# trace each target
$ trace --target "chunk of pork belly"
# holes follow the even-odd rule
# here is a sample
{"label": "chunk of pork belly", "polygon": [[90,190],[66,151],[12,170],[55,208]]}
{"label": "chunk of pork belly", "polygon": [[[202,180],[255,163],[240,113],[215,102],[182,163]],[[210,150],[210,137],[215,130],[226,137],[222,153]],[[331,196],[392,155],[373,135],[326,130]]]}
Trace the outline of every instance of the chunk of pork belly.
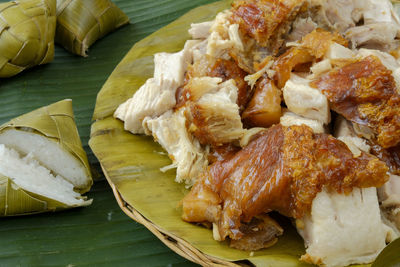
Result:
{"label": "chunk of pork belly", "polygon": [[280,124],[288,127],[294,125],[305,125],[309,127],[313,130],[314,133],[323,133],[325,132],[324,125],[320,121],[303,117],[287,110],[285,110],[280,118]]}
{"label": "chunk of pork belly", "polygon": [[[223,144],[232,142],[241,138],[244,132],[239,110],[239,106],[237,104],[238,90],[233,79],[220,83],[212,90],[207,90],[208,92],[203,94],[197,101],[188,101],[186,104],[188,108],[186,113],[189,123],[189,131],[203,144],[210,144],[215,146],[219,146]],[[205,79],[212,79],[221,81],[221,78],[215,78],[204,77],[200,78],[194,78],[188,85],[188,87],[193,89],[194,83],[203,81]]]}
{"label": "chunk of pork belly", "polygon": [[395,174],[400,174],[400,145],[386,149],[383,148],[379,145],[370,140],[370,135],[364,133],[360,135],[360,130],[356,130],[355,124],[348,121],[343,117],[339,115],[335,121],[334,132],[334,136],[345,143],[353,153],[356,156],[360,154],[360,150],[369,153],[370,153],[378,158],[382,161],[386,163],[389,168],[390,173]]}
{"label": "chunk of pork belly", "polygon": [[307,1],[303,0],[249,0],[251,1],[235,0],[232,5],[232,21],[237,24],[239,24],[239,29],[246,35],[256,40],[256,41],[260,46],[267,47],[272,51],[277,51],[282,45],[284,41],[283,36],[289,32],[291,24],[296,18],[298,13],[301,13],[306,6]]}
{"label": "chunk of pork belly", "polygon": [[392,71],[392,75],[395,81],[396,85],[396,89],[399,94],[400,92],[400,65],[398,61],[390,54],[385,52],[373,49],[368,49],[362,48],[357,51],[357,56],[364,58],[368,56],[376,56],[386,68]]}
{"label": "chunk of pork belly", "polygon": [[[187,84],[179,89],[177,95],[177,106],[182,106],[187,101],[195,96],[197,100],[204,93],[198,94],[197,90],[203,91],[200,86],[196,86],[196,89],[192,88],[189,84],[193,78],[203,78],[205,79],[213,77],[220,78],[222,82],[233,79],[238,90],[237,103],[242,111],[246,105],[251,95],[251,89],[244,79],[246,77],[247,73],[238,66],[235,61],[231,59],[229,60],[219,58],[214,60],[211,60],[203,57],[200,61],[195,61],[193,65],[189,66],[186,76]],[[210,87],[204,84],[205,88],[209,88]]]}
{"label": "chunk of pork belly", "polygon": [[297,228],[305,242],[306,250],[306,254],[301,257],[302,260],[311,263],[329,267],[338,266],[346,266],[352,264],[360,264],[373,262],[385,245],[387,230],[381,219],[379,205],[377,197],[376,188],[354,188],[350,194],[340,194],[336,192],[331,192],[325,189],[318,193],[312,203],[311,213],[296,222]]}
{"label": "chunk of pork belly", "polygon": [[360,156],[362,151],[369,153],[370,149],[370,146],[368,145],[366,140],[362,138],[357,136],[353,128],[352,124],[343,117],[339,115],[337,116],[335,123],[334,131],[334,136],[346,144],[353,154],[356,157]]}
{"label": "chunk of pork belly", "polygon": [[351,151],[340,141],[326,134],[314,134],[312,129],[305,125],[285,127],[279,124],[259,133],[257,137],[249,142],[247,146],[228,159],[214,162],[206,171],[202,173],[190,192],[183,200],[183,219],[190,222],[210,222],[216,224],[218,228],[218,235],[222,241],[228,236],[232,239],[237,240],[241,239],[244,234],[240,229],[242,223],[249,223],[253,217],[274,210],[286,216],[300,219],[311,210],[312,201],[324,186],[333,191],[343,194],[348,194],[353,191],[353,187],[371,187],[383,185],[388,179],[386,165],[371,155],[363,153],[358,157],[354,157]]}
{"label": "chunk of pork belly", "polygon": [[310,83],[311,87],[319,89],[328,99],[331,109],[342,115],[348,120],[371,129],[376,135],[376,143],[385,148],[394,147],[400,143],[400,96],[397,90],[396,84],[391,71],[386,68],[376,56],[369,56],[365,58],[356,60],[351,59],[343,66],[322,75],[318,78]]}
{"label": "chunk of pork belly", "polygon": [[279,89],[282,88],[290,77],[293,70],[294,70],[299,66],[304,66],[307,68],[306,64],[310,64],[317,60],[322,59],[331,49],[332,45],[336,44],[339,46],[347,46],[348,42],[337,33],[333,33],[320,29],[316,29],[302,38],[301,42],[290,48],[284,53],[277,58],[272,67],[275,72],[274,79]]}
{"label": "chunk of pork belly", "polygon": [[246,108],[242,114],[242,118],[245,123],[253,127],[268,127],[274,124],[278,123],[281,115],[281,92],[275,85],[273,81],[268,78],[264,77],[257,83],[255,91]]}
{"label": "chunk of pork belly", "polygon": [[311,87],[308,80],[292,74],[291,79],[287,81],[283,89],[283,97],[286,104],[289,110],[301,116],[319,121],[324,124],[328,124],[330,121],[330,110],[328,102],[326,96],[316,89]]}
{"label": "chunk of pork belly", "polygon": [[[386,238],[387,243],[392,241],[400,236],[400,177],[390,173],[390,178],[382,187],[378,188],[378,194],[383,222],[390,228]],[[346,144],[356,157],[360,155],[361,151],[368,152],[371,150],[374,155],[376,145],[372,145],[372,149],[365,139],[358,137],[351,123],[339,115],[336,120],[334,130],[335,128],[335,136]],[[389,165],[389,170],[392,171],[394,158],[388,158],[392,155],[384,155],[387,157],[383,157],[382,154],[377,154],[376,156]]]}

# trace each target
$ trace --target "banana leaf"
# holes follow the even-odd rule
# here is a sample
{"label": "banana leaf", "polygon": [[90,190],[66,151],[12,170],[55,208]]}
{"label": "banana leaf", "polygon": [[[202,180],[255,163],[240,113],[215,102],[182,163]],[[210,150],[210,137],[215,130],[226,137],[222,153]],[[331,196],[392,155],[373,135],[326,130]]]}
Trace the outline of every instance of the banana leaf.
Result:
{"label": "banana leaf", "polygon": [[[0,176],[0,217],[7,216],[15,216],[36,214],[39,213],[55,211],[72,208],[77,206],[69,206],[65,204],[52,199],[50,199],[28,191],[21,188],[17,185],[9,178],[4,176]],[[89,205],[91,202],[87,202],[83,205]]]}
{"label": "banana leaf", "polygon": [[47,202],[43,201],[32,196],[28,193],[14,184],[9,178],[4,176],[0,176],[0,215],[6,216],[11,214],[12,215],[17,215],[29,213],[38,213],[47,210]]}
{"label": "banana leaf", "polygon": [[0,77],[10,77],[15,75],[26,69],[34,66],[48,63],[53,60],[54,54],[54,40],[56,25],[56,4],[55,0],[20,0],[0,4]]}
{"label": "banana leaf", "polygon": [[83,56],[87,56],[86,52],[92,44],[109,33],[126,24],[129,23],[129,19],[114,3],[109,0],[57,0],[57,18],[56,41],[72,53]]}
{"label": "banana leaf", "polygon": [[373,264],[372,267],[379,267],[383,266],[388,267],[396,267],[400,266],[400,238],[391,243],[382,251]]}

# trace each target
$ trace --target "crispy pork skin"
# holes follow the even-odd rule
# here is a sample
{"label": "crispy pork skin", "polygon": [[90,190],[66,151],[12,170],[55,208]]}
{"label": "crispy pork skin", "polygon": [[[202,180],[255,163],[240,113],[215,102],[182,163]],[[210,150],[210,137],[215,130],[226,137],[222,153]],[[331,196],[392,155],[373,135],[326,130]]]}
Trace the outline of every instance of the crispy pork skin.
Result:
{"label": "crispy pork skin", "polygon": [[238,90],[233,79],[223,82],[221,78],[202,77],[193,79],[187,84],[191,100],[186,102],[187,111],[185,114],[188,120],[188,130],[204,145],[209,145],[218,146],[238,140],[242,137],[244,131],[240,115],[239,107],[237,104]]}
{"label": "crispy pork skin", "polygon": [[386,149],[383,148],[379,145],[375,143],[369,142],[371,148],[370,153],[374,155],[387,164],[391,173],[398,175],[400,175],[400,145]]}
{"label": "crispy pork skin", "polygon": [[348,43],[345,39],[338,34],[329,32],[321,29],[316,29],[302,38],[301,42],[297,45],[289,49],[277,58],[272,68],[276,73],[274,79],[278,87],[281,88],[285,86],[286,82],[290,79],[291,73],[297,67],[307,64],[311,64],[315,60],[323,58],[324,55],[329,52],[331,45],[335,43],[346,47]]}
{"label": "crispy pork skin", "polygon": [[373,156],[363,152],[357,157],[353,157],[352,153],[344,143],[327,134],[314,134],[312,129],[305,125],[285,127],[279,124],[264,131],[244,148],[229,159],[222,161],[218,161],[211,165],[206,172],[202,173],[190,192],[183,200],[183,220],[191,222],[211,222],[217,225],[220,239],[230,238],[236,240],[241,239],[245,234],[240,230],[241,224],[250,222],[253,217],[274,210],[293,218],[300,218],[309,213],[314,199],[323,187],[342,194],[350,194],[354,187],[378,187],[384,184],[388,178],[386,165]]}
{"label": "crispy pork skin", "polygon": [[368,126],[376,135],[376,143],[385,148],[394,147],[400,143],[400,96],[397,91],[396,85],[391,71],[386,68],[376,56],[369,56],[360,60],[350,59],[347,64],[322,75],[310,84],[311,86],[320,90],[328,99],[331,109],[353,122],[364,126]]}
{"label": "crispy pork skin", "polygon": [[290,29],[291,23],[295,20],[298,13],[302,11],[306,6],[307,1],[303,0],[249,0],[245,1],[241,0],[233,1],[232,8],[232,22],[239,24],[239,29],[246,35],[255,39],[257,43],[261,46],[270,48],[271,51],[277,51],[283,43],[284,39],[282,38]]}

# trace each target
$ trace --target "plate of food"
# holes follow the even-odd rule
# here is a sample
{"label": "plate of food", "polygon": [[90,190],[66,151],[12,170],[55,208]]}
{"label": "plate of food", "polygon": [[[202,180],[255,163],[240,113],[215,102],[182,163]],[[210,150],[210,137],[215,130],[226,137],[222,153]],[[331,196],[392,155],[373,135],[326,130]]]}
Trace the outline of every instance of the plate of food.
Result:
{"label": "plate of food", "polygon": [[237,266],[243,264],[262,266],[345,266],[353,264],[371,264],[388,244],[398,244],[400,221],[400,165],[399,157],[400,133],[400,65],[398,45],[400,34],[400,20],[391,1],[243,0],[218,2],[199,7],[135,44],[112,73],[97,96],[89,145],[98,159],[119,204],[126,214],[142,224],[179,255],[206,266]]}

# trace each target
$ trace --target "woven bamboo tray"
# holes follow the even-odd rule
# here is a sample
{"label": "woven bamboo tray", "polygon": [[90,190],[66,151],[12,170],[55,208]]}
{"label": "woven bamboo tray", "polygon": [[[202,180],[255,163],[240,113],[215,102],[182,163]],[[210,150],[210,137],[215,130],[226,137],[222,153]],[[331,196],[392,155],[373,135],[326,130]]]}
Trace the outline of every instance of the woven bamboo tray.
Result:
{"label": "woven bamboo tray", "polygon": [[113,183],[103,166],[102,167],[103,172],[107,180],[111,187],[118,204],[125,214],[137,222],[143,225],[167,246],[176,253],[181,256],[191,261],[204,266],[210,267],[227,266],[231,267],[246,266],[250,265],[243,263],[238,264],[224,260],[213,257],[203,253],[197,249],[188,242],[179,237],[169,233],[147,219],[141,214],[137,210],[124,200],[116,187]]}

